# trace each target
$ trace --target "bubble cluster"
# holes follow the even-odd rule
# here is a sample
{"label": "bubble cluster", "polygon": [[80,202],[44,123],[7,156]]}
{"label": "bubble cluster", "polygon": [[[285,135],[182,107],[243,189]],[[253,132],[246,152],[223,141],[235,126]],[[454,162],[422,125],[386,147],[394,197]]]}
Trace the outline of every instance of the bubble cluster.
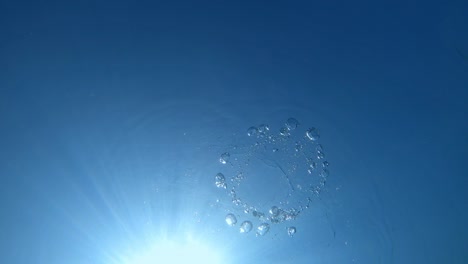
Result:
{"label": "bubble cluster", "polygon": [[[270,231],[270,225],[283,223],[294,220],[304,211],[309,208],[311,203],[321,192],[324,188],[329,174],[329,163],[326,159],[324,148],[319,142],[320,136],[318,129],[314,127],[301,129],[302,125],[296,118],[289,118],[277,130],[271,129],[269,125],[264,124],[249,127],[245,137],[237,142],[246,142],[226,149],[219,159],[220,163],[224,165],[229,162],[230,166],[223,166],[215,177],[215,185],[226,193],[227,201],[233,205],[227,210],[230,211],[225,220],[229,226],[234,226],[237,222],[236,216],[243,218],[239,228],[240,233],[250,233],[255,222],[257,236],[264,236]],[[296,227],[291,226],[286,228],[288,236],[293,236],[296,232]]]}

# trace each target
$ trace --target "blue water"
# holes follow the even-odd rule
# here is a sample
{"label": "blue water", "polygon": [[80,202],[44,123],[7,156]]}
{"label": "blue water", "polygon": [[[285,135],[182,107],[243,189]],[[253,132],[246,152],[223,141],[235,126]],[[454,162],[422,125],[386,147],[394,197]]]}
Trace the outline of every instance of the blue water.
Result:
{"label": "blue water", "polygon": [[[189,236],[218,254],[223,263],[468,263],[468,214],[466,190],[468,186],[468,4],[463,1],[252,1],[242,2],[76,1],[2,1],[0,9],[0,263],[69,263],[138,264],[133,259],[156,243],[186,243]],[[262,237],[238,232],[243,212],[236,212],[240,222],[234,228],[226,225],[223,217],[233,209],[214,182],[214,176],[222,169],[218,156],[235,145],[244,145],[248,127],[266,123],[276,132],[292,116],[300,122],[298,129],[318,127],[330,170],[324,191],[313,198],[309,208],[293,221],[271,226],[271,231]],[[278,185],[246,186],[244,195],[252,201],[264,201]],[[297,233],[290,238],[285,231],[288,225],[297,227]],[[152,263],[176,263],[175,255],[173,261],[156,257]],[[269,182],[257,177],[256,182]]]}

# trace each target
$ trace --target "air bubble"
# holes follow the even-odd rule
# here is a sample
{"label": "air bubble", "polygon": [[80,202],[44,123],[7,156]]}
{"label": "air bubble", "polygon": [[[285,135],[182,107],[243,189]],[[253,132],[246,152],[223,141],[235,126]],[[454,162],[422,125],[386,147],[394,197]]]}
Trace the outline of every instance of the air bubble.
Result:
{"label": "air bubble", "polygon": [[306,131],[306,135],[308,139],[309,138],[312,141],[317,141],[320,137],[318,130],[315,128],[313,127],[309,129]]}
{"label": "air bubble", "polygon": [[279,215],[280,211],[280,209],[278,207],[274,206],[272,206],[269,211],[270,214],[275,217]]}
{"label": "air bubble", "polygon": [[239,198],[234,198],[232,201],[233,204],[237,206],[240,206],[242,202]]}
{"label": "air bubble", "polygon": [[311,162],[309,165],[310,169],[315,170],[317,166],[316,162]]}
{"label": "air bubble", "polygon": [[253,127],[248,128],[247,133],[248,136],[253,136],[258,134],[258,130],[257,128],[252,126]]}
{"label": "air bubble", "polygon": [[325,156],[324,152],[319,150],[317,152],[317,158],[319,159],[323,159]]}
{"label": "air bubble", "polygon": [[226,223],[230,226],[233,226],[237,223],[237,219],[236,218],[233,214],[229,213],[231,214],[227,214],[225,219]]}
{"label": "air bubble", "polygon": [[257,230],[256,235],[259,236],[263,236],[269,231],[270,227],[268,223],[264,223],[260,224],[257,228]]}
{"label": "air bubble", "polygon": [[303,148],[303,146],[300,142],[296,142],[295,145],[295,151],[298,152]]}
{"label": "air bubble", "polygon": [[226,189],[227,187],[225,180],[225,178],[223,174],[222,173],[218,173],[217,175],[216,173],[215,180],[215,185],[219,188],[221,188]]}
{"label": "air bubble", "polygon": [[249,221],[244,221],[240,226],[240,233],[247,233],[251,231],[252,229],[252,223]]}
{"label": "air bubble", "polygon": [[294,235],[296,232],[296,228],[292,226],[290,227],[289,228],[288,226],[287,231],[289,237],[295,236]]}
{"label": "air bubble", "polygon": [[283,136],[289,136],[289,131],[286,127],[282,127],[280,130],[280,135]]}
{"label": "air bubble", "polygon": [[231,180],[233,183],[236,183],[236,185],[240,185],[240,184],[244,178],[243,174],[244,173],[240,172],[235,175],[237,176],[232,177]]}
{"label": "air bubble", "polygon": [[286,127],[288,130],[292,130],[296,129],[299,124],[299,122],[294,118],[289,118],[286,122]]}
{"label": "air bubble", "polygon": [[225,164],[229,161],[230,157],[230,154],[228,152],[224,152],[226,153],[221,154],[220,159],[219,158],[220,163]]}
{"label": "air bubble", "polygon": [[253,216],[256,217],[260,218],[264,217],[264,214],[261,212],[256,211],[258,210],[254,210],[252,213]]}
{"label": "air bubble", "polygon": [[323,152],[324,150],[323,151],[323,146],[320,144],[319,143],[316,147],[316,151],[318,152],[319,151]]}
{"label": "air bubble", "polygon": [[267,132],[268,130],[269,132],[269,126],[264,124],[260,124],[262,125],[259,125],[258,130],[258,132],[263,133]]}
{"label": "air bubble", "polygon": [[320,176],[325,177],[325,178],[329,176],[329,172],[328,169],[324,168],[323,168],[320,174]]}

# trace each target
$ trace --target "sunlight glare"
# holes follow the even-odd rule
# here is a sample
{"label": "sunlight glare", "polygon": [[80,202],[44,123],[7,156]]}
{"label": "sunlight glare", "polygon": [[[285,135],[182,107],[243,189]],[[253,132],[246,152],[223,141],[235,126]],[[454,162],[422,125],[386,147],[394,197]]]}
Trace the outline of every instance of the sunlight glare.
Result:
{"label": "sunlight glare", "polygon": [[216,264],[221,264],[221,259],[217,252],[199,243],[193,242],[186,242],[181,244],[170,241],[163,241],[165,242],[160,242],[153,246],[149,251],[144,253],[128,263],[129,264],[158,264],[169,263],[178,264],[193,263]]}

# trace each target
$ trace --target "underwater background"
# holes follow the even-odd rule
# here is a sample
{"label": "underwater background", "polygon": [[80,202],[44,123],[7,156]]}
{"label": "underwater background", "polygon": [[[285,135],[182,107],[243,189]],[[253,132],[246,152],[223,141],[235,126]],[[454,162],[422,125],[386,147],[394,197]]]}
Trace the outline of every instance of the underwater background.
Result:
{"label": "underwater background", "polygon": [[[468,2],[459,1],[1,1],[0,8],[0,263],[101,263],[106,264],[199,263],[468,263],[468,212],[467,208],[468,166]],[[301,154],[317,151],[318,142],[310,146],[308,130],[316,128],[323,156],[314,157],[324,169],[312,178],[305,178],[295,169],[310,166]],[[272,136],[256,135],[267,127]],[[234,195],[231,191],[237,178],[239,187]],[[249,220],[252,230],[241,224]],[[297,182],[311,187],[310,192]],[[245,203],[236,205],[236,197]],[[215,176],[223,172],[224,179]]]}

